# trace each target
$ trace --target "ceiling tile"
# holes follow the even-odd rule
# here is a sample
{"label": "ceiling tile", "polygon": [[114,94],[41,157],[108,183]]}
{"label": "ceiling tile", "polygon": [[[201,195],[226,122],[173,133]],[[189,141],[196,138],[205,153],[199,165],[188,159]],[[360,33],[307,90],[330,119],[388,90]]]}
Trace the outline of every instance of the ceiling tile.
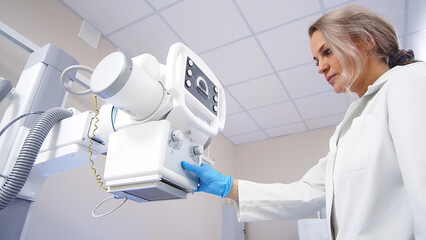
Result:
{"label": "ceiling tile", "polygon": [[347,105],[346,98],[345,94],[337,94],[333,91],[323,93],[295,100],[295,103],[301,114],[303,118],[308,120],[327,116],[345,112],[347,109]]}
{"label": "ceiling tile", "polygon": [[169,6],[172,4],[179,2],[181,0],[148,0],[153,7],[158,10],[159,9]]}
{"label": "ceiling tile", "polygon": [[292,102],[288,101],[288,102],[272,105],[265,107],[249,111],[249,113],[258,124],[263,128],[268,128],[275,127],[287,124],[296,122],[301,121],[300,115],[298,113]]}
{"label": "ceiling tile", "polygon": [[314,61],[312,59],[312,64],[307,64],[280,72],[279,75],[281,79],[289,93],[292,98],[297,98],[314,94],[322,92],[331,90],[332,88],[326,81],[322,75],[318,74],[317,69],[318,68],[314,65]]}
{"label": "ceiling tile", "polygon": [[415,59],[417,60],[426,61],[426,40],[425,42],[426,36],[426,31],[423,31],[416,34],[410,35],[407,38],[407,43],[406,45],[407,49],[413,49],[415,55]]}
{"label": "ceiling tile", "polygon": [[63,0],[61,1],[103,34],[105,35],[119,28],[124,26],[152,13],[153,11],[144,1],[136,0],[105,1],[103,0],[92,0],[88,1],[84,0]]}
{"label": "ceiling tile", "polygon": [[410,33],[421,30],[426,29],[426,1],[422,0],[409,0],[408,3],[408,14],[407,12],[408,19],[407,28],[408,26],[407,32]]}
{"label": "ceiling tile", "polygon": [[404,23],[405,5],[405,1],[397,0],[378,1],[366,0],[359,0],[352,3],[359,4],[364,6],[378,13],[392,24],[395,28],[398,34],[404,34]]}
{"label": "ceiling tile", "polygon": [[339,114],[338,114],[320,118],[310,120],[306,121],[307,126],[308,124],[309,130],[333,126],[337,126],[343,119],[345,114],[343,113]]}
{"label": "ceiling tile", "polygon": [[177,37],[164,23],[158,16],[155,15],[113,34],[109,38],[124,52],[132,57],[145,53],[151,54],[158,59],[159,63],[165,64],[168,52],[170,46],[178,41]]}
{"label": "ceiling tile", "polygon": [[229,137],[229,140],[235,144],[237,145],[242,144],[258,141],[267,139],[269,137],[262,131],[257,131],[255,132],[249,133],[236,136],[233,136]]}
{"label": "ceiling tile", "polygon": [[195,52],[201,52],[232,41],[246,37],[251,34],[246,24],[243,20],[232,1],[189,0],[188,0],[162,11],[161,14],[172,28],[182,37],[186,44],[190,46]]}
{"label": "ceiling tile", "polygon": [[256,123],[253,120],[246,112],[245,112],[234,114],[230,116],[227,116],[224,129],[223,134],[228,137],[237,135],[251,132],[260,130]]}
{"label": "ceiling tile", "polygon": [[324,6],[326,9],[333,8],[337,6],[341,6],[340,5],[352,2],[354,0],[322,0],[324,4]]}
{"label": "ceiling tile", "polygon": [[239,103],[237,103],[234,97],[228,92],[226,92],[226,97],[225,95],[226,101],[226,113],[227,115],[231,115],[235,113],[242,112],[243,110]]}
{"label": "ceiling tile", "polygon": [[245,109],[251,109],[285,101],[289,99],[287,94],[282,85],[278,79],[273,73],[271,75],[248,81],[228,87],[228,89],[232,94],[239,102]]}
{"label": "ceiling tile", "polygon": [[259,40],[265,51],[275,68],[278,71],[302,64],[312,61],[312,54],[310,48],[310,40],[308,34],[308,27],[320,16],[319,14],[314,16],[308,17],[298,21],[290,23],[258,35]]}
{"label": "ceiling tile", "polygon": [[306,126],[303,122],[296,122],[298,123],[294,123],[282,126],[271,128],[265,129],[264,131],[271,137],[276,137],[293,134],[306,131],[307,130],[308,130]]}
{"label": "ceiling tile", "polygon": [[221,83],[226,86],[232,84],[246,80],[251,79],[267,74],[272,73],[272,69],[270,64],[267,61],[259,46],[253,38],[247,38],[245,39],[200,55],[206,63],[207,63]]}
{"label": "ceiling tile", "polygon": [[293,20],[301,17],[309,15],[315,12],[320,12],[321,8],[318,0],[307,0],[303,1],[285,0],[270,0],[266,1],[250,0],[237,0],[237,3],[254,32],[258,32]]}

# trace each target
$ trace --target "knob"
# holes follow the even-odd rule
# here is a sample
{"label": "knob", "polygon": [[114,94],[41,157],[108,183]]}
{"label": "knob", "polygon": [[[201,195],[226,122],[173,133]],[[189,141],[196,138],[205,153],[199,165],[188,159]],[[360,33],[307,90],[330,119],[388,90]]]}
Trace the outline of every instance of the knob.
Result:
{"label": "knob", "polygon": [[178,130],[174,130],[176,131],[173,131],[171,137],[172,141],[177,142],[179,142],[183,140],[183,135],[182,131]]}
{"label": "knob", "polygon": [[202,146],[194,146],[193,149],[194,154],[198,156],[201,155],[202,155],[202,154],[204,150]]}

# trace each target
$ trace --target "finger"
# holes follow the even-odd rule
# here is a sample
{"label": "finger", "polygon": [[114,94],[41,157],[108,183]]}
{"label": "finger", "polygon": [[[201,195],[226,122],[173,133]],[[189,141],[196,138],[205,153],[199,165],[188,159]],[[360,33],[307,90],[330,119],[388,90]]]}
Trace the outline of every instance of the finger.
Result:
{"label": "finger", "polygon": [[195,173],[198,174],[200,171],[200,167],[196,166],[193,165],[185,161],[182,161],[181,164],[184,169]]}

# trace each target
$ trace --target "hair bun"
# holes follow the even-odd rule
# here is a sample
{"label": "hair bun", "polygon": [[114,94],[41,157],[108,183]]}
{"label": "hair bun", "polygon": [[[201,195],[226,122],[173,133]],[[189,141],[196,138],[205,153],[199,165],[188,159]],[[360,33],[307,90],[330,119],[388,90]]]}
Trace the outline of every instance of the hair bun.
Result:
{"label": "hair bun", "polygon": [[389,62],[388,64],[389,68],[393,68],[395,66],[400,65],[412,59],[414,59],[414,52],[410,49],[408,50],[400,50],[394,57],[390,58]]}

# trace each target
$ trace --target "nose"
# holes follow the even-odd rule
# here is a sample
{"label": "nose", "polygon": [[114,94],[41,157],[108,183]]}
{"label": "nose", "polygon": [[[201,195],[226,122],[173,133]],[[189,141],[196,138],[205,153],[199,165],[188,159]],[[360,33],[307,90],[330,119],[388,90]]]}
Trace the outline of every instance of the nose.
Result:
{"label": "nose", "polygon": [[318,66],[318,72],[319,74],[323,74],[327,72],[329,69],[329,64],[327,62],[323,61],[319,61]]}

